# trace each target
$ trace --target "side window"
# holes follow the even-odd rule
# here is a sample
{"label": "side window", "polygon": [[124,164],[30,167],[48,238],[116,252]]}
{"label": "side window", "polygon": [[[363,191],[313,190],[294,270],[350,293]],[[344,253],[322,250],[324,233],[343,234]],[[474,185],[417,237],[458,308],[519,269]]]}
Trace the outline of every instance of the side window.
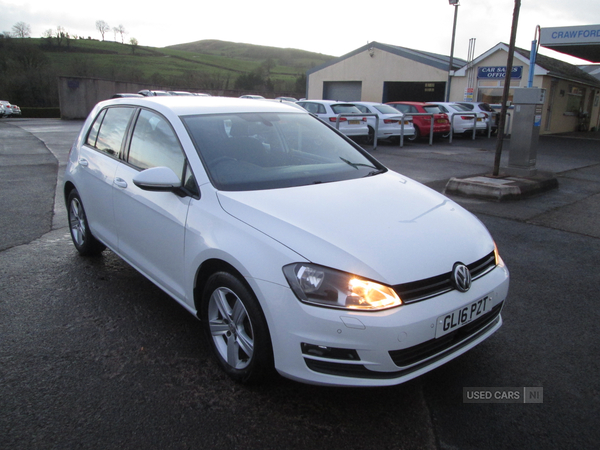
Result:
{"label": "side window", "polygon": [[97,139],[100,126],[103,120],[106,113],[106,109],[104,109],[98,115],[95,120],[91,128],[87,139],[86,144],[92,147],[96,147]]}
{"label": "side window", "polygon": [[321,104],[318,104],[318,109],[317,113],[320,114],[327,114],[325,106]]}
{"label": "side window", "polygon": [[318,111],[317,105],[313,103],[303,103],[302,105],[307,111],[311,113],[316,114]]}
{"label": "side window", "polygon": [[174,131],[166,119],[159,115],[148,110],[142,110],[138,117],[133,131],[128,158],[129,163],[143,170],[149,168],[163,166],[171,168],[183,181],[185,164],[186,164],[184,153],[176,136]]}
{"label": "side window", "polygon": [[123,140],[129,121],[134,110],[133,108],[116,107],[114,108],[108,108],[102,113],[98,117],[93,125],[88,138],[87,143],[100,151],[115,157],[119,157]]}
{"label": "side window", "polygon": [[369,109],[366,106],[362,105],[354,105],[363,113],[370,113]]}

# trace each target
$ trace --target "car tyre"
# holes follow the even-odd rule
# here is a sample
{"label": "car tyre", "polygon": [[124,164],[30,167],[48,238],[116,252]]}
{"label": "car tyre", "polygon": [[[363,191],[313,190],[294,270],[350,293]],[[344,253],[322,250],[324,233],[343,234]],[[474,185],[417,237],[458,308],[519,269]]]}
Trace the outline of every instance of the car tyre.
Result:
{"label": "car tyre", "polygon": [[95,238],[92,234],[88,223],[87,218],[83,204],[77,190],[73,189],[68,196],[67,203],[69,227],[72,240],[75,247],[82,256],[94,256],[98,255],[104,251],[106,246]]}
{"label": "car tyre", "polygon": [[366,145],[373,145],[374,141],[374,133],[375,135],[374,129],[370,126],[368,126],[368,135],[364,136],[364,141]]}
{"label": "car tyre", "polygon": [[416,126],[414,126],[415,130],[415,134],[409,137],[408,138],[409,141],[416,141],[420,139],[421,135],[419,128]]}
{"label": "car tyre", "polygon": [[201,311],[203,328],[213,352],[221,368],[234,380],[241,383],[250,384],[267,379],[274,373],[273,364],[272,345],[266,320],[257,299],[249,287],[237,277],[228,272],[217,272],[208,278],[203,293]]}

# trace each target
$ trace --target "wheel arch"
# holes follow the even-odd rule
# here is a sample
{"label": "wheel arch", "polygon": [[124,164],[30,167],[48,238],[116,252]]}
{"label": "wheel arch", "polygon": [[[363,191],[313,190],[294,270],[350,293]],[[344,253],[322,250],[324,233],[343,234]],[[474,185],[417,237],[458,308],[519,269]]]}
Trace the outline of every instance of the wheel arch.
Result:
{"label": "wheel arch", "polygon": [[76,189],[74,184],[70,181],[66,181],[63,187],[63,192],[65,205],[66,205],[68,209],[68,198],[71,192],[75,189]]}
{"label": "wheel arch", "polygon": [[194,300],[194,305],[198,319],[203,320],[201,316],[201,305],[204,288],[208,279],[215,273],[222,271],[230,273],[235,276],[255,295],[256,295],[244,276],[232,265],[225,261],[220,259],[213,258],[205,261],[201,264],[196,273],[193,292]]}

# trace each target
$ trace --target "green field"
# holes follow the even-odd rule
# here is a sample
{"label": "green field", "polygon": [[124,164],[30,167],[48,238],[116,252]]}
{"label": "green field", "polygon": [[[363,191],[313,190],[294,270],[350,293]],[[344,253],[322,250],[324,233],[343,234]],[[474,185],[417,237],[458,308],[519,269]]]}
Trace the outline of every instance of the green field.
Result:
{"label": "green field", "polygon": [[76,76],[173,86],[197,90],[225,90],[238,89],[260,93],[278,92],[303,93],[306,71],[333,58],[327,55],[294,49],[287,49],[211,40],[207,40],[161,48],[141,46],[89,39],[62,39],[60,43],[56,38],[5,38],[0,40],[0,67],[5,74],[0,81],[0,98],[10,98],[15,104],[28,104],[32,106],[56,106],[58,99],[54,81],[57,76]]}

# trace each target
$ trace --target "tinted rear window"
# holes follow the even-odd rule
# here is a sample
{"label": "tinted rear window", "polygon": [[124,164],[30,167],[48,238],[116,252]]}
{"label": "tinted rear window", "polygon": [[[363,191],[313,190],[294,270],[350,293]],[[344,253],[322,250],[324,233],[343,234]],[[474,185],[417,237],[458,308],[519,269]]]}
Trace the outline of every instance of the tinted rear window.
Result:
{"label": "tinted rear window", "polygon": [[435,105],[428,105],[424,106],[424,108],[427,113],[433,114],[437,114],[442,113],[442,112],[439,106]]}
{"label": "tinted rear window", "polygon": [[343,104],[337,104],[331,106],[332,110],[337,114],[345,114],[360,113],[361,111],[353,105]]}
{"label": "tinted rear window", "polygon": [[377,110],[383,114],[395,114],[399,111],[396,109],[389,105],[376,105],[375,108]]}

